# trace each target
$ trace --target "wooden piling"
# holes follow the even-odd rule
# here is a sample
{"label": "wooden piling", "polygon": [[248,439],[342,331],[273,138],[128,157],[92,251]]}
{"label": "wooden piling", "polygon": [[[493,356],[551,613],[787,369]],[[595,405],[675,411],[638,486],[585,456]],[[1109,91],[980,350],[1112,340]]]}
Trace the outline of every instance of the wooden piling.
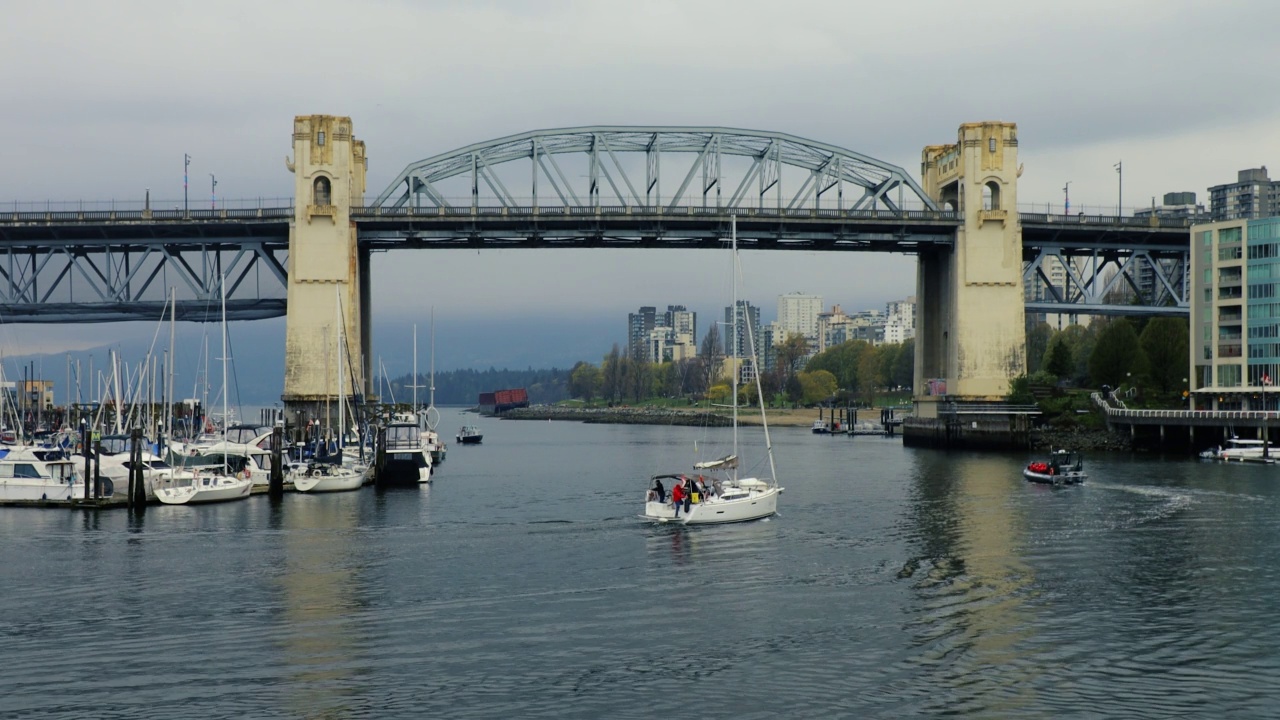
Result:
{"label": "wooden piling", "polygon": [[282,498],[284,490],[283,437],[283,427],[277,423],[273,429],[271,438],[272,462],[269,479],[269,498]]}
{"label": "wooden piling", "polygon": [[91,454],[92,450],[91,445],[91,436],[89,428],[87,424],[82,424],[81,435],[81,446],[85,461],[85,465],[84,474],[82,479],[85,485],[84,498],[86,501],[91,499]]}
{"label": "wooden piling", "polygon": [[142,459],[142,430],[134,427],[131,438],[131,460],[129,478],[129,504],[130,510],[140,512],[144,510],[146,505],[146,493]]}

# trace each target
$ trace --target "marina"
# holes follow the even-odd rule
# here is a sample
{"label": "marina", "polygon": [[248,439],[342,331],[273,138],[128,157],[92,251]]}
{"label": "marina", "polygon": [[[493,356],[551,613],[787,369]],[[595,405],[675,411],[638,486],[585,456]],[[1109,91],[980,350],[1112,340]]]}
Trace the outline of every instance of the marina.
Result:
{"label": "marina", "polygon": [[[1280,691],[1262,679],[1280,673],[1274,650],[1280,631],[1257,613],[1276,594],[1280,495],[1274,467],[1125,453],[1090,454],[1090,483],[1064,490],[1025,482],[1018,473],[1035,453],[962,453],[910,448],[886,437],[836,445],[800,426],[774,430],[778,467],[788,478],[784,514],[764,521],[707,527],[649,525],[635,517],[636,477],[599,468],[664,469],[676,448],[688,447],[689,428],[546,422],[501,422],[502,440],[450,460],[449,472],[420,487],[313,495],[293,493],[197,508],[151,507],[143,514],[0,509],[0,586],[24,590],[0,594],[0,635],[9,667],[0,715],[37,718],[169,716],[194,717],[638,717],[681,712],[690,696],[743,716],[894,717],[939,715],[1058,717],[1086,712],[1103,698],[1112,717],[1193,716],[1206,707],[1222,717],[1265,717],[1280,699]],[[689,621],[688,610],[707,608],[742,620],[731,624]],[[442,422],[457,428],[470,416],[442,407]],[[193,623],[192,607],[218,607]],[[724,680],[750,675],[749,690]],[[730,430],[710,427],[709,440]]]}

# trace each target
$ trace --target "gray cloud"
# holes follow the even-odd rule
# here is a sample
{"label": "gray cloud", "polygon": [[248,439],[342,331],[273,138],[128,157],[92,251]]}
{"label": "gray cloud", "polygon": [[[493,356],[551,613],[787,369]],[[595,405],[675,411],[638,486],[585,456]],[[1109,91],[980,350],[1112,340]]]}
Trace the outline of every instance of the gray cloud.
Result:
{"label": "gray cloud", "polygon": [[[916,172],[922,146],[950,141],[961,122],[994,118],[1019,122],[1026,173],[1018,189],[1021,202],[1057,207],[1068,179],[1074,206],[1115,204],[1115,161],[1124,159],[1126,204],[1145,204],[1151,196],[1230,181],[1239,167],[1280,164],[1280,96],[1270,90],[1280,5],[1265,1],[1225,3],[1086,0],[1066,5],[1005,1],[957,3],[933,0],[885,5],[808,1],[643,2],[378,2],[353,5],[331,1],[209,4],[155,0],[88,5],[67,0],[11,6],[0,29],[0,74],[6,94],[0,129],[7,140],[0,209],[9,201],[137,199],[149,188],[157,205],[182,200],[182,153],[191,153],[192,204],[207,202],[211,173],[217,174],[219,195],[236,198],[288,197],[294,180],[283,166],[294,114],[349,114],[370,152],[370,195],[376,195],[408,163],[467,144],[536,128],[604,124],[711,124],[783,131],[847,147]],[[584,306],[622,312],[642,304],[686,303],[703,311],[721,304],[704,280],[715,259],[692,254],[563,251],[522,255],[421,253],[382,256],[376,263],[378,313],[427,304],[458,304],[461,312],[498,312],[515,305],[565,312]],[[914,263],[904,256],[819,256],[785,253],[758,264],[758,303],[771,309],[775,292],[809,290],[848,307],[872,306],[913,292]],[[491,275],[519,270],[519,282],[490,286]]]}

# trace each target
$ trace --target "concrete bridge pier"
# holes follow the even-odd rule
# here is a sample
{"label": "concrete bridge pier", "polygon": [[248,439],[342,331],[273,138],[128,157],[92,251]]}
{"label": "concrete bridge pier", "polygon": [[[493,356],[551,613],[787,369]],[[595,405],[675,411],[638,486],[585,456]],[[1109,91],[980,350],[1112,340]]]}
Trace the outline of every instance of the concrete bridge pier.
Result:
{"label": "concrete bridge pier", "polygon": [[[363,204],[367,163],[364,143],[353,138],[351,118],[327,115],[295,116],[293,136],[293,159],[285,162],[295,177],[295,205],[290,227],[287,303],[284,404],[287,422],[296,428],[313,419],[326,420],[325,411],[337,418],[336,397],[367,393],[370,378],[369,255],[358,248],[356,224],[351,220],[351,207]],[[346,345],[339,363],[338,340],[340,327]]]}
{"label": "concrete bridge pier", "polygon": [[[1016,125],[1002,121],[961,124],[956,144],[928,146],[922,152],[922,184],[924,192],[944,208],[960,212],[962,219],[953,248],[922,251],[918,261],[914,417],[904,423],[904,443],[965,446],[970,435],[981,436],[983,446],[1008,433],[1010,447],[1021,445],[1012,418],[990,412],[990,403],[1005,399],[1012,379],[1025,373],[1025,323],[1020,216],[1017,210],[1018,146]],[[988,404],[982,414],[965,415],[965,405]]]}

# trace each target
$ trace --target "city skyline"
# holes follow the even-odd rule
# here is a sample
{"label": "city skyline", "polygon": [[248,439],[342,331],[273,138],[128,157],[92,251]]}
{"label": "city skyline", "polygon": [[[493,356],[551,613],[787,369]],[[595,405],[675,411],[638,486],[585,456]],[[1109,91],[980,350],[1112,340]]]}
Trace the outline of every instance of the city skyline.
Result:
{"label": "city skyline", "polygon": [[[922,147],[954,141],[957,124],[994,118],[1019,123],[1020,204],[1053,212],[1064,210],[1068,185],[1072,212],[1113,209],[1122,194],[1126,208],[1143,208],[1170,192],[1191,191],[1207,205],[1209,187],[1233,182],[1241,169],[1280,165],[1280,98],[1256,90],[1269,80],[1267,63],[1242,63],[1223,74],[1224,59],[1268,45],[1280,8],[1266,3],[1077,3],[1067,17],[1018,2],[977,2],[961,13],[942,1],[870,8],[819,2],[795,2],[782,14],[769,2],[550,3],[534,9],[518,2],[346,5],[320,0],[304,5],[229,2],[197,11],[145,0],[97,7],[45,2],[14,7],[0,31],[0,57],[13,69],[0,128],[10,139],[0,203],[95,200],[141,201],[148,192],[157,206],[183,202],[183,174],[193,208],[228,199],[290,197],[293,179],[284,166],[294,114],[350,114],[356,136],[368,144],[370,198],[409,163],[476,142],[537,128],[608,124],[717,125],[780,131],[840,146],[898,165],[918,179]],[[395,251],[373,257],[374,325],[398,323],[432,305],[458,318],[494,316],[519,310],[544,317],[572,316],[588,304],[603,313],[625,312],[670,296],[701,313],[723,306],[720,254],[712,250]],[[748,295],[766,299],[801,287],[851,308],[871,307],[914,293],[915,258],[893,253],[742,252]],[[100,344],[120,334],[117,326],[9,326],[16,346],[57,350]],[[427,65],[402,62],[404,50],[425,40],[443,57],[474,57],[477,42],[488,48],[481,58],[442,74]],[[766,15],[775,41],[764,54],[755,38]],[[937,70],[960,57],[973,78]],[[342,48],[329,63],[312,62],[320,48]],[[719,38],[708,60],[704,29],[715,27]]]}

